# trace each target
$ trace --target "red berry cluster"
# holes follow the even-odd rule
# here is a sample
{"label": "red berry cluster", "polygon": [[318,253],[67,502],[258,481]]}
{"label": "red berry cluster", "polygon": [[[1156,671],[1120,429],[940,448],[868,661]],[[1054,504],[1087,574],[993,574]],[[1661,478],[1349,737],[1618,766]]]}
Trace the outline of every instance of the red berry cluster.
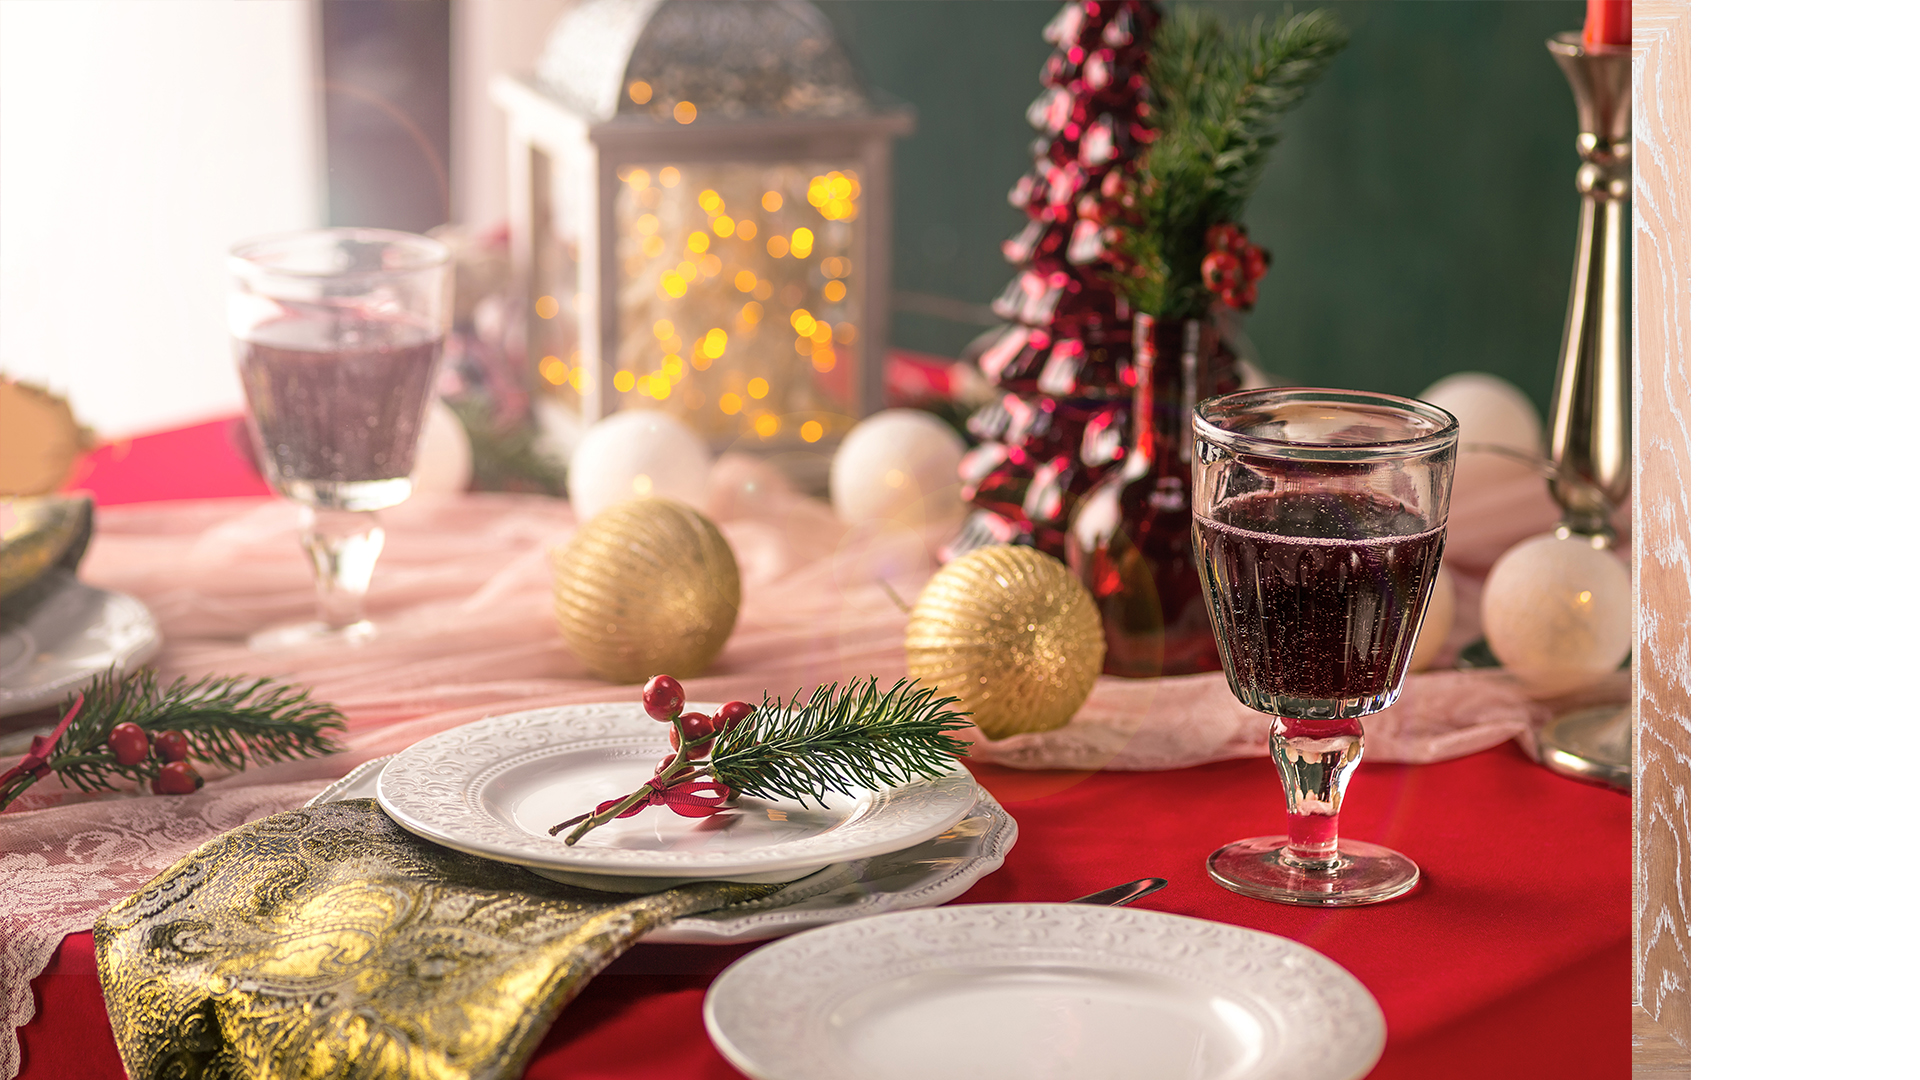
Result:
{"label": "red berry cluster", "polygon": [[1203,283],[1229,307],[1241,310],[1249,309],[1257,298],[1257,283],[1268,272],[1269,254],[1266,249],[1250,243],[1244,228],[1233,223],[1221,223],[1209,227],[1206,237],[1208,252],[1202,260],[1201,273]]}
{"label": "red berry cluster", "polygon": [[[691,762],[709,756],[716,736],[738,725],[754,712],[755,706],[742,701],[728,701],[711,716],[697,712],[684,712],[686,694],[678,681],[667,675],[657,675],[646,684],[642,691],[641,702],[648,714],[656,720],[674,725],[669,741],[676,752],[663,760],[658,775],[664,780],[675,780],[693,768]],[[667,775],[670,768],[674,775]]]}
{"label": "red berry cluster", "polygon": [[192,749],[190,741],[184,733],[177,731],[163,731],[150,737],[145,729],[133,722],[124,722],[112,728],[107,739],[108,749],[122,766],[135,766],[147,761],[151,754],[156,754],[163,762],[151,782],[151,789],[158,794],[191,794],[205,783],[187,760]]}

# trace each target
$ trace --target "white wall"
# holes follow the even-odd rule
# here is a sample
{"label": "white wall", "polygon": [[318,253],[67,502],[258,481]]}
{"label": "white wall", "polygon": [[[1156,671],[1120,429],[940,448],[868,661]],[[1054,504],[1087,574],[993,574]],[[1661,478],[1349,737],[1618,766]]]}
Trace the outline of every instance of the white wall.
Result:
{"label": "white wall", "polygon": [[237,412],[243,404],[225,333],[223,251],[249,235],[314,226],[320,214],[309,37],[311,12],[306,0],[168,0],[5,0],[0,3],[0,373],[48,385],[70,397],[81,420],[109,438]]}
{"label": "white wall", "polygon": [[504,222],[507,216],[506,126],[503,114],[488,98],[488,84],[495,74],[530,74],[553,23],[570,5],[570,0],[455,0],[452,10],[452,137],[454,217],[458,221],[482,229]]}

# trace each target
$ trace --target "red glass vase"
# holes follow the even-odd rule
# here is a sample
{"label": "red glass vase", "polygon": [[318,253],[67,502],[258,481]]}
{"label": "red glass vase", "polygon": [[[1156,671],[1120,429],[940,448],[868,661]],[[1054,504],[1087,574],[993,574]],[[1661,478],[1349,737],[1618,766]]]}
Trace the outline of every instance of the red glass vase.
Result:
{"label": "red glass vase", "polygon": [[1128,677],[1154,677],[1222,669],[1197,569],[1192,534],[1192,413],[1204,387],[1210,395],[1234,380],[1216,328],[1208,319],[1162,323],[1149,315],[1134,315],[1134,393],[1131,449],[1124,464],[1101,480],[1083,497],[1067,532],[1068,562],[1091,592],[1103,620],[1107,645],[1105,673]]}

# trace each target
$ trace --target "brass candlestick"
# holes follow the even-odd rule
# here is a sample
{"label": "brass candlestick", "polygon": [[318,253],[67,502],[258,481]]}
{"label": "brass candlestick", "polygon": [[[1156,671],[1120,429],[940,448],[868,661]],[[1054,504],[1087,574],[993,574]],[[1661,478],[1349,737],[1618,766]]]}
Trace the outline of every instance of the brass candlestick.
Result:
{"label": "brass candlestick", "polygon": [[[1578,33],[1564,33],[1546,43],[1572,88],[1579,120],[1577,186],[1582,202],[1573,278],[1552,406],[1550,456],[1554,466],[1548,489],[1563,511],[1558,535],[1585,538],[1597,548],[1611,547],[1616,539],[1610,516],[1627,496],[1631,476],[1626,390],[1630,325],[1626,300],[1626,264],[1631,188],[1631,51],[1625,46],[1584,46]],[[1541,730],[1537,742],[1541,762],[1555,771],[1625,789],[1631,784],[1632,734],[1630,710],[1608,705],[1557,716]]]}

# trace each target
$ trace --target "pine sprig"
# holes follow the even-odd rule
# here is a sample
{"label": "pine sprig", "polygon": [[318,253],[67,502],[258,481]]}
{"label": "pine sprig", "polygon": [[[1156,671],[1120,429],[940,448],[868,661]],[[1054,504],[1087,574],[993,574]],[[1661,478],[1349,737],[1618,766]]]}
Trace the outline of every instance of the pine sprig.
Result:
{"label": "pine sprig", "polygon": [[1275,25],[1256,19],[1239,29],[1229,29],[1211,12],[1182,7],[1158,29],[1147,71],[1156,139],[1141,158],[1131,186],[1137,223],[1123,230],[1116,247],[1131,269],[1115,275],[1115,285],[1136,309],[1165,320],[1203,317],[1213,301],[1200,276],[1208,226],[1237,221],[1258,183],[1266,159],[1279,140],[1278,119],[1301,101],[1347,41],[1346,30],[1325,10],[1296,14]]}
{"label": "pine sprig", "polygon": [[744,720],[713,737],[708,761],[699,761],[684,741],[648,782],[631,793],[551,827],[552,835],[571,829],[563,841],[570,846],[597,827],[623,816],[678,797],[693,816],[709,816],[737,796],[787,797],[804,804],[811,800],[824,807],[827,794],[862,789],[878,789],[945,774],[953,757],[967,756],[966,745],[950,733],[969,725],[966,715],[946,708],[959,699],[935,696],[934,690],[903,679],[883,694],[872,677],[841,688],[837,683],[820,687],[803,703],[798,692],[790,700],[763,696],[763,703]]}
{"label": "pine sprig", "polygon": [[956,697],[935,698],[935,690],[902,679],[882,694],[875,679],[817,688],[805,703],[768,697],[748,721],[717,736],[709,768],[714,778],[738,794],[821,802],[827,793],[865,788],[878,789],[944,773],[951,757],[966,755],[966,745],[949,733],[969,725],[965,717],[946,708]]}
{"label": "pine sprig", "polygon": [[[144,668],[130,674],[106,672],[81,691],[85,703],[48,755],[46,766],[69,785],[83,791],[107,790],[122,782],[150,781],[162,763],[156,754],[135,765],[122,765],[108,748],[108,735],[119,723],[134,722],[150,733],[175,730],[191,736],[191,757],[234,771],[255,764],[326,755],[342,749],[332,736],[344,728],[344,717],[331,705],[311,700],[308,690],[263,678],[209,676],[192,682],[181,678],[162,688],[153,669]],[[0,810],[38,779],[27,773],[12,779],[0,791]]]}

